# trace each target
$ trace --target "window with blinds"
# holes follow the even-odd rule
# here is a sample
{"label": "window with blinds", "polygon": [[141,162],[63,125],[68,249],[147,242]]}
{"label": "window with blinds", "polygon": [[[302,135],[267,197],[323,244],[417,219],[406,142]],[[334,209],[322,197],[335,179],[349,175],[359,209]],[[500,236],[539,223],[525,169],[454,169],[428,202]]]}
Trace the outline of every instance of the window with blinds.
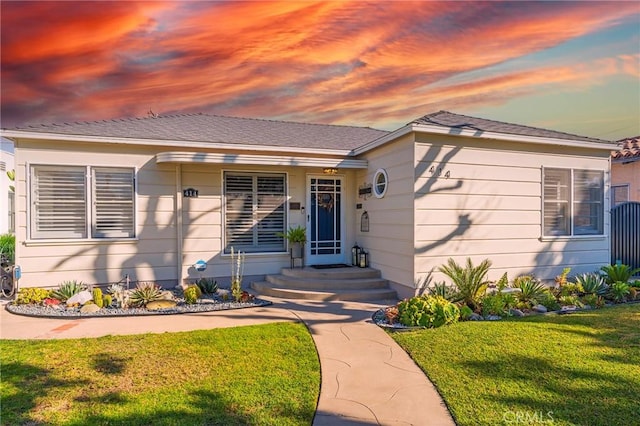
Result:
{"label": "window with blinds", "polygon": [[236,251],[253,252],[280,252],[285,251],[285,239],[278,233],[284,233],[286,225],[286,176],[282,174],[269,174],[226,172],[224,176],[225,208],[225,253],[230,253],[232,246]]}
{"label": "window with blinds", "polygon": [[545,168],[543,172],[543,228],[545,236],[600,235],[604,233],[604,171]]}
{"label": "window with blinds", "polygon": [[93,168],[93,224],[92,234],[94,238],[128,238],[134,236],[134,181],[133,170],[129,169],[101,168]]}
{"label": "window with blinds", "polygon": [[31,224],[30,235],[32,239],[58,239],[131,237],[135,236],[134,225],[134,169],[48,166],[33,165],[31,169]]}

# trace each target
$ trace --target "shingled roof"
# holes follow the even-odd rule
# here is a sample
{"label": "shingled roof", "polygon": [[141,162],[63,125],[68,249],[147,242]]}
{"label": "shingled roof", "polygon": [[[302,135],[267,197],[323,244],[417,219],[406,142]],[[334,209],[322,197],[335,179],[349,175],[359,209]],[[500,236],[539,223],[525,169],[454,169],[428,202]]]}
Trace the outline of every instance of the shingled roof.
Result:
{"label": "shingled roof", "polygon": [[631,162],[640,160],[640,136],[619,140],[618,143],[622,148],[618,151],[612,151],[612,159],[619,162]]}
{"label": "shingled roof", "polygon": [[248,118],[238,118],[199,113],[195,114],[163,115],[145,118],[131,118],[18,127],[11,129],[20,131],[53,134],[169,141],[202,142],[321,149],[351,150],[364,144],[387,134],[389,132],[366,127],[360,127],[302,123]]}
{"label": "shingled roof", "polygon": [[417,119],[409,124],[418,124],[480,131],[487,132],[544,138],[548,138],[587,142],[611,144],[610,141],[540,128],[473,117],[457,114],[446,111],[440,111],[435,113],[429,114]]}

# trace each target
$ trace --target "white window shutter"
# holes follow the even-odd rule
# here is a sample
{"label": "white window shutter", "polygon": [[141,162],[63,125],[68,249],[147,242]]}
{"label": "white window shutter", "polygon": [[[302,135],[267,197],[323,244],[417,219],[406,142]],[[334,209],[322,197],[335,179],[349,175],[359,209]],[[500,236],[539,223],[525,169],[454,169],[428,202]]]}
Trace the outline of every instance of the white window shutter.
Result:
{"label": "white window shutter", "polygon": [[86,169],[82,167],[68,167],[32,166],[32,175],[31,238],[37,239],[48,238],[86,238],[87,221],[86,200]]}
{"label": "white window shutter", "polygon": [[134,187],[134,173],[132,169],[105,168],[94,168],[92,173],[93,185],[93,215],[92,238],[129,238],[135,236]]}

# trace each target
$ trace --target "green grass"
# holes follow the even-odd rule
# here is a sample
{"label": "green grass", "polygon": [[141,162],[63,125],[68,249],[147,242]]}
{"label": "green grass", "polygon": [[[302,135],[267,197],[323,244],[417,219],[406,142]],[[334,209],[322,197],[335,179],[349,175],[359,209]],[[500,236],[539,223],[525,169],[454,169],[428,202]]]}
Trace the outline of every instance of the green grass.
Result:
{"label": "green grass", "polygon": [[405,349],[436,385],[459,425],[539,424],[604,426],[637,424],[640,420],[640,303],[568,315],[540,316],[494,322],[464,322],[441,328],[392,334],[393,338]]}
{"label": "green grass", "polygon": [[126,336],[113,336],[91,339],[20,341],[0,340],[2,424],[111,425],[310,425],[313,418],[320,390],[320,367],[313,340],[303,324],[277,323],[265,325],[188,332]]}

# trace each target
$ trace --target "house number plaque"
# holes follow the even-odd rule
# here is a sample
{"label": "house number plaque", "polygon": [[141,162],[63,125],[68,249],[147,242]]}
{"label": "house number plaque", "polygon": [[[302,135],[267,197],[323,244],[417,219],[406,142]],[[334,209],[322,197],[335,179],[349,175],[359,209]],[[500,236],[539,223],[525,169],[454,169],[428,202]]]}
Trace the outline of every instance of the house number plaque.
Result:
{"label": "house number plaque", "polygon": [[198,196],[198,190],[193,188],[188,188],[183,190],[183,196],[186,198],[197,198]]}

